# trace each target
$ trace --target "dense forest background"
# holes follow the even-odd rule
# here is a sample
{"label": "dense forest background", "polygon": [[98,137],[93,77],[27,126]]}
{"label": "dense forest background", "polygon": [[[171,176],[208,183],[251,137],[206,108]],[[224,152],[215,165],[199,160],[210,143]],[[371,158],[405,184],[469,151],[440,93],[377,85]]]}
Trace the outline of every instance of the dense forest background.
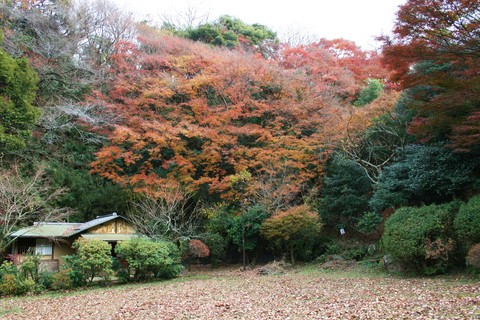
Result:
{"label": "dense forest background", "polygon": [[380,51],[365,51],[351,41],[318,39],[304,43],[300,35],[283,44],[274,31],[260,24],[249,25],[229,15],[195,25],[177,25],[167,21],[158,26],[138,21],[107,0],[81,1],[59,0],[0,0],[1,49],[0,58],[0,247],[4,253],[11,240],[7,236],[18,228],[41,220],[85,221],[114,211],[131,219],[146,236],[179,242],[185,239],[197,239],[208,245],[212,261],[237,262],[243,249],[251,261],[280,257],[308,261],[325,254],[341,253],[352,258],[361,258],[381,251],[428,273],[443,271],[452,265],[463,265],[469,248],[480,241],[479,167],[480,163],[480,7],[477,1],[457,0],[410,0],[400,7],[392,37],[383,36]]}

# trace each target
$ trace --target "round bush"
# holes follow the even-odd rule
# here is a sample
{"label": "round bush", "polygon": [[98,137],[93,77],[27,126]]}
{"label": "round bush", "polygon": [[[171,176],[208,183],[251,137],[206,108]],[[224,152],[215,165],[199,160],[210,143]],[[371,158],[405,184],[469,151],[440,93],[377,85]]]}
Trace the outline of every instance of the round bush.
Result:
{"label": "round bush", "polygon": [[462,205],[461,206],[457,215],[454,222],[455,230],[458,238],[465,247],[468,247],[473,244],[480,242],[480,196],[476,196],[471,198],[468,202]]}
{"label": "round bush", "polygon": [[469,251],[467,257],[467,264],[476,268],[480,268],[480,243],[477,244],[472,246]]}
{"label": "round bush", "polygon": [[382,243],[385,250],[394,260],[401,263],[406,267],[429,274],[438,273],[444,271],[451,263],[450,258],[455,246],[452,239],[453,235],[453,220],[458,208],[458,204],[454,202],[449,204],[424,206],[419,208],[411,207],[406,207],[398,209],[385,223],[384,234],[382,238]]}
{"label": "round bush", "polygon": [[[119,242],[116,247],[116,251],[117,255],[128,262],[127,275],[134,274],[133,280],[143,280],[155,278],[172,278],[178,275],[181,269],[180,259],[178,249],[173,243],[164,241],[154,241],[143,238],[135,238],[128,240]],[[132,280],[129,276],[126,280]]]}

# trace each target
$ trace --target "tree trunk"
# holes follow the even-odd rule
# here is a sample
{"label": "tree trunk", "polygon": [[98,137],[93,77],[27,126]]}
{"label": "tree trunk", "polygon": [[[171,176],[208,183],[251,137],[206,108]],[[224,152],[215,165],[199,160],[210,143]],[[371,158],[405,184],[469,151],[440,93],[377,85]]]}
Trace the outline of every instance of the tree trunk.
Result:
{"label": "tree trunk", "polygon": [[293,264],[295,263],[294,254],[294,247],[292,243],[291,248],[291,263]]}

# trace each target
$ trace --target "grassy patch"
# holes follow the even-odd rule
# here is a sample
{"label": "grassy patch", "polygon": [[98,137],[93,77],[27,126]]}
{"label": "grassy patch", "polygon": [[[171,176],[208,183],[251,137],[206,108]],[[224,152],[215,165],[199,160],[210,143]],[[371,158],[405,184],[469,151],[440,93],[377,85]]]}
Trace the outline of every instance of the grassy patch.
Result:
{"label": "grassy patch", "polygon": [[10,308],[6,309],[0,308],[0,317],[3,316],[10,314],[17,313],[23,312],[22,311],[22,309],[17,307],[12,307],[14,308]]}

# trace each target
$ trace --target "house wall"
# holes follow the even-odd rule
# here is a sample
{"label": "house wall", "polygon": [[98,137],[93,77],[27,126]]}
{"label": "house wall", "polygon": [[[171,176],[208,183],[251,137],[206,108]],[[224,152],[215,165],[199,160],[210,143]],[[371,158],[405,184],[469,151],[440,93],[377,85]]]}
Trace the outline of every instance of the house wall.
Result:
{"label": "house wall", "polygon": [[63,257],[67,255],[71,255],[75,253],[75,250],[70,246],[72,245],[68,242],[59,242],[54,244],[53,253],[53,259],[59,261],[59,266],[60,266],[64,263],[64,259]]}
{"label": "house wall", "polygon": [[101,234],[110,233],[131,234],[135,234],[136,230],[134,226],[125,221],[120,219],[115,219],[117,220],[110,221],[106,223],[99,226],[94,227],[88,230],[88,233],[96,233]]}
{"label": "house wall", "polygon": [[41,256],[41,260],[40,269],[43,271],[48,271],[52,272],[54,271],[58,271],[64,262],[65,261],[64,256],[69,255],[75,253],[74,249],[71,246],[70,242],[63,240],[59,240],[61,241],[56,241],[52,243],[53,247],[53,255],[47,255]]}

